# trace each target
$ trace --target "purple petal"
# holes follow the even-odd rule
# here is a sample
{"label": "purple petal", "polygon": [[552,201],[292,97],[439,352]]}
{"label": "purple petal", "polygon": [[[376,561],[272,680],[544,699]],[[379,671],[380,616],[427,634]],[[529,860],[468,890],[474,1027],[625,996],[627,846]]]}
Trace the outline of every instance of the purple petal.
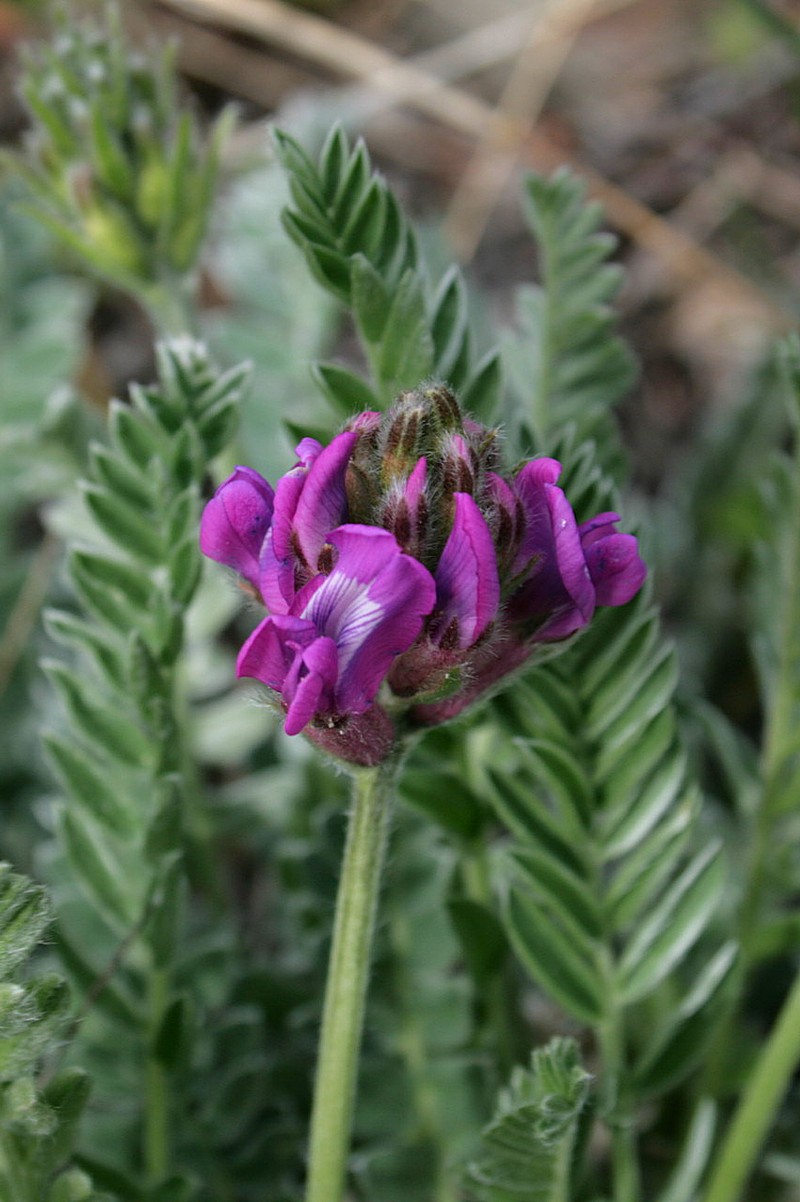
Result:
{"label": "purple petal", "polygon": [[279,480],[275,491],[274,510],[270,535],[263,545],[259,568],[259,586],[266,605],[274,613],[284,613],[288,611],[295,593],[295,568],[298,562],[296,541],[293,537],[295,514],[311,468],[323,451],[321,444],[314,438],[304,438],[295,449],[299,462]]}
{"label": "purple petal", "polygon": [[200,535],[200,549],[206,556],[233,568],[252,583],[258,585],[260,552],[273,516],[274,494],[272,487],[259,473],[247,467],[238,466],[227,480],[223,482],[205,507],[201,520]]}
{"label": "purple petal", "polygon": [[582,545],[585,549],[594,542],[610,533],[615,533],[614,524],[622,519],[616,512],[604,512],[583,523],[578,527]]}
{"label": "purple petal", "polygon": [[557,460],[539,459],[527,464],[515,479],[525,515],[525,527],[514,567],[519,572],[531,563],[531,573],[511,600],[510,611],[515,619],[546,618],[537,633],[537,638],[551,640],[564,638],[587,624],[595,609],[595,590],[588,570],[574,513],[563,491],[555,485],[561,470]]}
{"label": "purple petal", "polygon": [[357,432],[349,431],[337,435],[315,460],[310,469],[296,507],[293,524],[300,549],[309,568],[315,573],[320,552],[331,531],[340,525],[347,512],[345,485],[345,473],[348,462],[359,436]]}
{"label": "purple petal", "polygon": [[296,686],[292,680],[291,689],[284,687],[284,698],[288,703],[285,731],[289,735],[299,734],[316,713],[330,713],[333,707],[333,698],[337,674],[338,656],[335,643],[329,638],[318,638],[302,651],[298,647],[298,656],[295,663],[300,666]]}
{"label": "purple petal", "polygon": [[338,656],[335,644],[330,638],[319,638],[313,623],[287,614],[267,617],[256,629],[242,648],[237,661],[237,675],[252,677],[259,680],[280,694],[287,705],[286,732],[291,735],[299,733],[317,712],[331,712],[337,672]]}
{"label": "purple petal", "polygon": [[513,575],[523,571],[535,556],[541,554],[544,547],[550,548],[552,537],[549,511],[546,501],[545,487],[555,484],[561,473],[561,464],[556,460],[548,458],[538,458],[526,464],[517,475],[514,482],[524,510],[525,521],[522,537],[512,569]]}
{"label": "purple petal", "polygon": [[253,677],[278,692],[282,691],[287,675],[291,669],[296,653],[292,648],[308,646],[318,635],[312,622],[284,614],[266,617],[256,628],[243,645],[237,659],[236,677]]}
{"label": "purple petal", "polygon": [[324,448],[319,441],[311,437],[304,437],[294,450],[299,462],[295,467],[302,467],[309,470]]}
{"label": "purple petal", "polygon": [[639,556],[637,539],[632,534],[612,533],[599,538],[588,546],[584,543],[587,566],[596,590],[598,604],[608,606],[622,605],[629,601],[641,588],[647,573],[647,567]]}
{"label": "purple petal", "polygon": [[496,615],[500,592],[495,550],[489,529],[474,499],[466,493],[454,493],[455,513],[453,525],[435,572],[437,609],[443,614],[437,624],[437,632],[440,636],[449,630],[454,622],[458,646],[462,648],[473,645]]}
{"label": "purple petal", "polygon": [[595,607],[595,591],[587,567],[573,511],[563,491],[552,485],[548,485],[545,490],[551,518],[558,572],[567,591],[586,623],[591,618]]}
{"label": "purple petal", "polygon": [[404,497],[408,505],[412,520],[416,517],[420,502],[424,494],[427,474],[427,461],[423,455],[417,462],[406,482],[404,490]]}
{"label": "purple petal", "polygon": [[435,585],[429,572],[416,560],[402,553],[393,535],[376,527],[345,525],[330,533],[329,540],[338,551],[338,559],[331,573],[316,590],[301,615],[304,619],[313,621],[319,633],[335,639],[339,655],[339,678],[336,689],[336,706],[341,712],[362,713],[370,706],[395,657],[410,647],[417,637],[435,602]]}
{"label": "purple petal", "polygon": [[307,478],[307,471],[302,468],[295,468],[280,479],[276,487],[273,518],[269,536],[264,542],[260,559],[259,586],[266,605],[274,613],[287,613],[295,592],[295,566],[297,561],[296,550],[292,536],[294,515]]}

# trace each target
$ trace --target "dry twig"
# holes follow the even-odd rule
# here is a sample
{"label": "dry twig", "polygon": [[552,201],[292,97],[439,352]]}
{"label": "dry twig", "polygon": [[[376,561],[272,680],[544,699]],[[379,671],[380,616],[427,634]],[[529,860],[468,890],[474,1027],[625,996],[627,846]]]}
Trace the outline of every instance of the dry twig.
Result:
{"label": "dry twig", "polygon": [[533,130],[549,93],[570,51],[583,23],[590,15],[596,0],[550,0],[528,30],[528,35],[517,57],[496,108],[517,123],[501,136],[499,130],[480,141],[452,197],[444,225],[445,234],[456,255],[465,263],[474,254],[493,209],[514,171],[526,139]]}

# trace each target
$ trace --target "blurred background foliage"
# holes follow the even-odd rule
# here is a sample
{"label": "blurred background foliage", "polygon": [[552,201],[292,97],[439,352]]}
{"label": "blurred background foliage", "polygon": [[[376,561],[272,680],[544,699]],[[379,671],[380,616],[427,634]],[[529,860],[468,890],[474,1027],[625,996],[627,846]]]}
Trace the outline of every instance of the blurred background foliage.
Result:
{"label": "blurred background foliage", "polygon": [[[366,137],[374,160],[419,226],[422,255],[435,281],[455,257],[467,276],[476,360],[497,343],[504,326],[509,406],[502,414],[514,451],[570,454],[587,435],[607,443],[602,469],[628,486],[624,512],[637,520],[682,669],[676,698],[681,728],[712,803],[703,821],[737,853],[733,815],[751,806],[757,742],[765,720],[759,684],[771,672],[770,639],[782,564],[763,551],[791,509],[787,471],[786,363],[775,357],[774,340],[797,325],[800,275],[800,27],[794,7],[779,0],[626,0],[567,3],[324,0],[294,7],[255,2],[245,22],[236,3],[163,1],[119,6],[130,43],[144,47],[177,35],[176,59],[195,124],[207,129],[233,99],[240,122],[223,155],[221,191],[191,302],[199,332],[225,368],[247,358],[254,368],[234,455],[227,450],[221,471],[242,457],[272,479],[289,466],[296,430],[330,429],[336,420],[308,369],[312,359],[363,370],[354,322],[316,282],[279,220],[290,194],[265,122],[274,116],[315,155],[333,118]],[[155,375],[152,315],[114,279],[88,283],[55,241],[26,215],[19,183],[5,170],[0,182],[0,780],[3,814],[0,856],[49,886],[58,920],[40,960],[70,977],[76,1040],[52,1044],[45,1075],[78,1063],[96,1082],[81,1129],[73,1178],[56,1198],[143,1197],[131,1173],[138,1156],[137,963],[80,894],[53,834],[53,779],[41,753],[40,728],[64,721],[37,662],[57,651],[41,617],[48,607],[74,608],[61,549],[84,533],[74,490],[115,395]],[[322,978],[343,832],[344,784],[231,687],[235,646],[249,619],[231,582],[208,570],[188,615],[182,671],[220,872],[217,893],[196,889],[174,978],[202,1007],[187,1022],[192,1068],[177,1043],[169,1068],[186,1117],[176,1137],[182,1176],[148,1198],[287,1202],[299,1189]],[[485,765],[498,753],[490,720],[478,715],[458,731],[429,735],[407,776],[384,900],[357,1123],[357,1180],[366,1197],[388,1202],[446,1202],[453,1166],[466,1162],[511,1063],[528,1065],[532,1046],[577,1029],[513,964],[488,898],[478,836],[495,828]],[[590,307],[613,300],[630,355],[603,321],[608,357],[560,377],[578,433],[530,400],[543,359],[534,341],[548,315],[573,349],[587,319],[576,287],[559,306],[558,265],[545,251],[595,229],[567,187],[550,207],[520,187],[523,169],[548,170],[568,161],[604,206],[622,275],[589,273]],[[796,960],[796,867],[790,854],[775,865],[772,920],[753,954],[740,1072],[778,1008]],[[0,2],[0,131],[11,148],[25,136],[26,118],[15,89],[21,44],[48,31],[49,5]],[[787,1103],[752,1200],[800,1198],[796,1090]],[[650,1182],[661,1185],[682,1137],[664,1114],[645,1129]],[[502,979],[525,1024],[508,1033],[491,998]],[[604,407],[591,408],[593,371],[604,377],[604,403],[618,400],[623,454]],[[523,693],[498,708],[519,737],[528,737]],[[588,478],[577,454],[571,470],[586,502],[612,485]],[[522,780],[531,766],[517,738],[502,750]],[[541,396],[560,395],[556,352]],[[517,423],[511,396],[530,406],[529,420]],[[789,845],[797,830],[784,812],[781,838]],[[401,59],[413,64],[412,77],[390,76]],[[645,1047],[647,1023],[640,1013],[634,1038]],[[580,670],[580,648],[560,671]],[[670,1008],[661,994],[648,1020]],[[311,8],[330,25],[306,24]],[[38,1111],[30,1130],[48,1128]]]}

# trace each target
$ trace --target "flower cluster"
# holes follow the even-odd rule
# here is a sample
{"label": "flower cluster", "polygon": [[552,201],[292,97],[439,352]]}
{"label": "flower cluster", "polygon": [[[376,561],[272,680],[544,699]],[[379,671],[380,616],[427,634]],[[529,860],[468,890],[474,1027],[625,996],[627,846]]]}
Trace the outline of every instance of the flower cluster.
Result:
{"label": "flower cluster", "polygon": [[201,525],[201,548],[207,556],[236,570],[263,601],[268,612],[240,651],[237,672],[263,682],[283,704],[287,734],[305,732],[325,749],[353,763],[375,764],[390,753],[399,724],[431,725],[455,716],[533,654],[537,645],[566,639],[589,622],[597,605],[623,605],[639,590],[646,572],[633,536],[616,531],[617,513],[604,513],[579,526],[564,492],[557,485],[562,466],[554,459],[537,458],[510,475],[502,471],[497,433],[463,417],[452,393],[441,384],[402,394],[386,414],[367,412],[354,417],[326,448],[308,437],[297,448],[298,463],[273,487],[253,469],[239,466],[206,506]]}

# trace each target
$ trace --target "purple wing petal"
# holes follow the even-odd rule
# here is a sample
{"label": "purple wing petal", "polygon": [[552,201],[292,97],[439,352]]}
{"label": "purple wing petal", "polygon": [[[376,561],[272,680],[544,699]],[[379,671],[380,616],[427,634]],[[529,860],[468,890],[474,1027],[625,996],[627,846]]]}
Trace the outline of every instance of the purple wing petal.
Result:
{"label": "purple wing petal", "polygon": [[416,560],[402,553],[394,537],[388,532],[375,527],[346,525],[330,533],[329,540],[340,553],[334,569],[314,594],[303,613],[303,618],[314,621],[319,632],[335,639],[339,656],[339,678],[336,689],[336,708],[342,712],[363,713],[370,706],[395,657],[410,647],[417,637],[435,602],[435,585],[429,572]]}
{"label": "purple wing petal", "polygon": [[348,461],[359,436],[357,432],[349,431],[337,435],[312,463],[295,511],[293,524],[300,549],[310,569],[316,571],[319,554],[331,531],[340,525],[347,512],[345,485],[345,473]]}
{"label": "purple wing petal", "polygon": [[328,638],[320,638],[312,622],[286,615],[267,617],[256,629],[241,649],[237,663],[237,675],[258,679],[280,694],[287,705],[286,732],[291,735],[299,733],[317,713],[331,711],[337,672],[338,655],[334,641]]}
{"label": "purple wing petal", "polygon": [[610,533],[585,547],[585,552],[588,569],[596,590],[598,604],[608,606],[622,605],[631,599],[641,588],[647,573],[647,568],[639,555],[637,539],[631,535],[620,533]]}
{"label": "purple wing petal", "polygon": [[441,636],[455,624],[458,647],[472,646],[495,616],[499,602],[500,590],[494,545],[487,524],[473,498],[466,493],[454,493],[455,514],[452,528],[435,572],[437,610],[441,611],[442,617],[437,623],[437,633]]}
{"label": "purple wing petal", "polygon": [[337,676],[338,653],[334,641],[324,637],[315,639],[307,648],[298,651],[296,663],[299,667],[296,683],[292,682],[291,693],[285,686],[284,699],[288,704],[285,730],[288,735],[299,734],[317,713],[330,713],[333,707],[334,690]]}
{"label": "purple wing petal", "polygon": [[622,519],[616,512],[604,512],[583,523],[579,527],[579,533],[584,549],[609,533],[615,533],[614,524]]}
{"label": "purple wing petal", "polygon": [[277,691],[281,692],[296,655],[295,648],[308,646],[318,635],[312,622],[286,615],[269,616],[259,624],[242,647],[237,658],[237,677],[253,677]]}
{"label": "purple wing petal", "polygon": [[[274,613],[287,613],[295,594],[295,570],[298,565],[298,543],[293,536],[296,511],[311,469],[323,451],[322,445],[311,437],[302,439],[295,449],[299,462],[278,481],[275,493],[273,518],[269,537],[263,544],[259,567],[259,586],[266,605]],[[302,566],[316,568],[316,564]]]}
{"label": "purple wing petal", "polygon": [[274,492],[268,482],[253,469],[239,466],[227,480],[221,484],[205,508],[201,519],[200,536],[200,549],[206,556],[233,568],[257,587],[259,572],[258,565],[261,549],[271,523],[274,505]]}

